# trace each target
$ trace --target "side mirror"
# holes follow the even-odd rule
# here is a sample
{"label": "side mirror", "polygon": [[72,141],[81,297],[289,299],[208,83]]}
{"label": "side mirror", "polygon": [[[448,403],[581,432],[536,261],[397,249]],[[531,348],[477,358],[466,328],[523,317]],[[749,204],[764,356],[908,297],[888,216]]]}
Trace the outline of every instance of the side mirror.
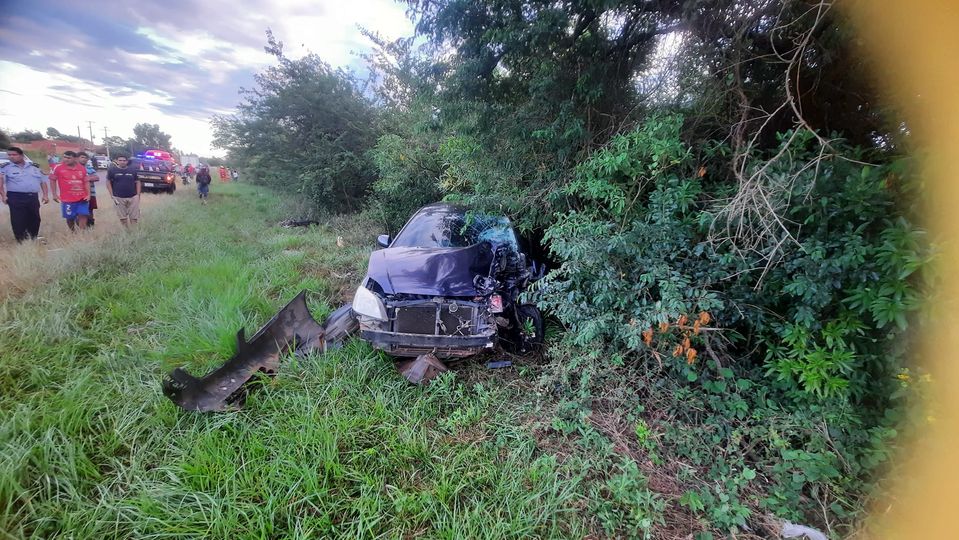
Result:
{"label": "side mirror", "polygon": [[377,244],[381,247],[385,248],[389,247],[390,239],[391,241],[390,236],[386,234],[382,234],[377,237]]}

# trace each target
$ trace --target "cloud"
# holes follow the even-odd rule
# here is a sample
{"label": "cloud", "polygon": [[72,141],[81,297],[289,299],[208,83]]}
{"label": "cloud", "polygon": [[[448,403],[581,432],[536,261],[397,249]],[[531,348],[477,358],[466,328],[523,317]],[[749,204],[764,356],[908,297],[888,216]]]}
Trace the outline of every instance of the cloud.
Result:
{"label": "cloud", "polygon": [[150,121],[171,134],[177,147],[204,153],[210,152],[209,116],[230,111],[239,103],[239,88],[254,85],[253,74],[270,65],[272,59],[263,49],[267,27],[285,44],[283,52],[294,59],[313,51],[333,66],[360,68],[357,55],[368,50],[370,45],[357,29],[359,25],[393,38],[413,33],[402,6],[389,0],[364,0],[315,2],[308,0],[170,0],[133,3],[116,0],[71,1],[67,0],[32,0],[5,5],[4,31],[0,35],[0,48],[5,51],[0,67],[0,124],[11,129],[40,129],[59,121],[66,132],[92,118],[78,116],[79,112],[100,119],[99,126],[108,125],[113,135],[130,136],[135,122]]}

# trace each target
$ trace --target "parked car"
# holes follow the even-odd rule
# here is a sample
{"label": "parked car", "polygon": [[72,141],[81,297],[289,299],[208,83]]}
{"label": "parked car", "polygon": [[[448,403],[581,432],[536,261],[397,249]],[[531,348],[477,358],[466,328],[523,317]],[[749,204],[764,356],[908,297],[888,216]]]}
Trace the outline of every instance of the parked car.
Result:
{"label": "parked car", "polygon": [[97,165],[97,169],[108,169],[112,161],[105,155],[96,155],[95,158]]}
{"label": "parked car", "polygon": [[397,357],[414,357],[431,353],[439,358],[464,357],[500,346],[512,352],[525,353],[542,344],[544,332],[542,316],[535,306],[520,303],[519,296],[536,277],[536,265],[529,265],[508,219],[504,217],[472,214],[462,207],[439,203],[419,209],[394,238],[382,234],[378,239],[379,248],[370,255],[367,274],[354,296],[352,308],[359,324],[361,337],[377,348]]}

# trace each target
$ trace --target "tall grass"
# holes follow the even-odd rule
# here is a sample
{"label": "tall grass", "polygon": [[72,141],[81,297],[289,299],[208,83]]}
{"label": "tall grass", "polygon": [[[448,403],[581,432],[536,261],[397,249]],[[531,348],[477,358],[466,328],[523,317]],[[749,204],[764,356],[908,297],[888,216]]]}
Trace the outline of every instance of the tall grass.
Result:
{"label": "tall grass", "polygon": [[[230,355],[237,328],[256,329],[299,289],[310,289],[313,311],[319,320],[337,304],[361,271],[373,237],[368,229],[343,219],[312,230],[284,230],[274,224],[284,216],[283,203],[270,193],[243,185],[214,185],[210,205],[201,206],[185,195],[147,213],[143,221],[150,224],[135,235],[91,240],[75,253],[85,263],[52,272],[47,283],[0,303],[0,531],[13,538],[228,538],[405,537],[472,538],[581,537],[588,533],[579,464],[541,450],[527,427],[537,411],[523,406],[528,386],[519,377],[488,385],[479,379],[456,382],[451,375],[423,388],[406,385],[386,359],[358,341],[333,354],[300,360],[287,359],[282,371],[238,413],[202,415],[179,411],[159,393],[161,375],[177,364],[201,374]],[[336,236],[343,236],[346,247],[336,247]]]}
{"label": "tall grass", "polygon": [[113,262],[114,253],[125,250],[127,246],[143,244],[143,234],[149,236],[159,221],[166,219],[163,209],[172,202],[189,198],[193,193],[181,188],[174,196],[151,194],[143,194],[141,200],[144,218],[138,229],[125,230],[120,223],[106,190],[101,180],[99,201],[102,206],[95,212],[96,226],[81,232],[71,232],[60,214],[60,205],[52,201],[41,207],[40,241],[17,244],[12,233],[8,206],[0,205],[0,299],[21,294],[59,276],[84,271]]}

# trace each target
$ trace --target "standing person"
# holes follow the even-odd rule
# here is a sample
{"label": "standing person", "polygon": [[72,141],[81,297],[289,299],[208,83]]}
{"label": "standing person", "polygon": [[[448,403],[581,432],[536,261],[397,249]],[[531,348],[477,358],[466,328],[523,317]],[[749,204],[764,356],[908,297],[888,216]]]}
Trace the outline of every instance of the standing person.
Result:
{"label": "standing person", "polygon": [[221,165],[220,167],[219,165],[219,175],[221,182],[226,182],[227,180],[227,172],[225,167]]}
{"label": "standing person", "polygon": [[207,167],[201,167],[196,176],[197,189],[199,197],[204,205],[206,204],[209,192],[209,187],[212,182],[212,178]]}
{"label": "standing person", "polygon": [[89,185],[86,168],[76,162],[77,153],[67,150],[63,155],[62,163],[52,170],[49,176],[51,181],[52,195],[53,200],[61,203],[61,212],[71,231],[75,231],[77,226],[82,230],[86,228],[89,211]]}
{"label": "standing person", "polygon": [[142,186],[137,177],[137,168],[130,164],[127,156],[119,155],[116,159],[116,165],[109,168],[107,175],[106,187],[114,202],[121,224],[125,227],[137,224],[140,216],[140,197]]}
{"label": "standing person", "polygon": [[9,162],[0,167],[0,202],[9,205],[11,224],[16,241],[21,244],[25,239],[37,239],[41,222],[40,211],[40,200],[37,195],[42,192],[42,203],[46,205],[49,201],[48,195],[49,181],[36,164],[25,159],[22,148],[11,147],[6,151]]}
{"label": "standing person", "polygon": [[239,175],[237,170],[231,168],[230,171],[230,175],[233,182],[237,182],[238,178]]}
{"label": "standing person", "polygon": [[99,177],[93,164],[89,162],[89,155],[85,152],[79,152],[77,158],[79,164],[85,168],[90,189],[89,208],[88,226],[91,227],[95,226],[94,210],[98,208],[95,183],[99,181]]}

